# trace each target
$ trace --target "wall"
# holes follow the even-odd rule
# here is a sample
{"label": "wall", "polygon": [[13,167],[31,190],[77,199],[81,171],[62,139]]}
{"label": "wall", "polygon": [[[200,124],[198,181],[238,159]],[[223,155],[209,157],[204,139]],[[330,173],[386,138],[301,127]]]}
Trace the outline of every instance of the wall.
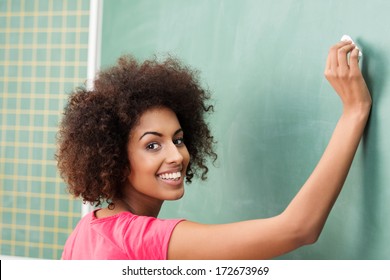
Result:
{"label": "wall", "polygon": [[351,35],[364,51],[362,67],[373,97],[373,108],[367,129],[346,182],[345,187],[331,214],[319,241],[315,245],[304,247],[281,258],[288,259],[390,259],[390,202],[390,168],[389,128],[390,84],[388,76],[390,37],[386,35],[390,29],[390,2],[383,0],[361,1],[264,0],[220,1],[193,0],[187,1],[105,1],[103,14],[102,65],[111,65],[122,53],[131,53],[141,60],[156,55],[163,56],[169,53],[180,58],[186,63],[201,71],[202,82],[213,94],[216,111],[210,122],[218,143],[219,160],[216,167],[212,168],[207,182],[196,182],[188,186],[186,195],[181,201],[166,203],[161,217],[181,217],[207,223],[221,223],[276,215],[284,209],[308,177],[325,148],[341,111],[340,101],[323,76],[328,48],[346,34]]}
{"label": "wall", "polygon": [[54,155],[56,147],[55,140],[58,124],[69,91],[85,81],[87,72],[88,25],[89,13],[89,1],[65,0],[39,0],[35,1],[17,0],[0,0],[0,156],[0,255],[20,256],[34,258],[59,259],[66,239],[80,217],[81,203],[71,199],[65,191],[65,186],[57,173]]}

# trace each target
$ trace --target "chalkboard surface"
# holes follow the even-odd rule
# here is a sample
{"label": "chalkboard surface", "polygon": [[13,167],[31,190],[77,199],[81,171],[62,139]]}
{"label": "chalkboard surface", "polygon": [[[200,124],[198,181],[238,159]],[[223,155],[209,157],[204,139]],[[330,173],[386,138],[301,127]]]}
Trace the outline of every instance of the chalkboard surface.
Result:
{"label": "chalkboard surface", "polygon": [[[66,191],[66,187],[58,173],[55,158],[56,148],[56,135],[67,98],[67,93],[84,81],[87,73],[89,18],[89,0],[75,1],[40,1],[0,0],[0,259],[24,257],[47,259],[60,259],[64,243],[80,218],[80,200],[73,200]],[[25,272],[34,273],[24,267]]]}
{"label": "chalkboard surface", "polygon": [[102,67],[112,65],[121,54],[130,53],[142,60],[157,55],[174,55],[201,72],[201,80],[212,93],[216,111],[209,121],[218,143],[217,150],[219,157],[215,168],[211,168],[208,181],[204,182],[197,181],[187,187],[185,197],[178,202],[166,202],[160,217],[182,217],[204,223],[221,223],[272,216],[282,212],[310,174],[325,148],[341,112],[341,103],[322,74],[329,47],[341,38],[342,34],[349,34],[363,50],[362,68],[373,96],[373,108],[369,123],[342,193],[333,210],[318,242],[281,257],[283,259],[390,259],[390,108],[390,82],[388,70],[390,63],[390,2],[384,0],[324,1],[314,0],[210,1],[206,0],[176,1],[121,1],[104,1],[102,48]]}

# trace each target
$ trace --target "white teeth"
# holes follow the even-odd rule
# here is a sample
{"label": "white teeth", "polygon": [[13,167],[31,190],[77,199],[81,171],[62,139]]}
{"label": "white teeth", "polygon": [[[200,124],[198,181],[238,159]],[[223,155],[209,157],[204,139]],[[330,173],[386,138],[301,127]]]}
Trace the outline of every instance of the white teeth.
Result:
{"label": "white teeth", "polygon": [[161,174],[158,176],[162,179],[169,180],[176,180],[180,179],[181,175],[181,173],[179,172],[175,172],[173,173],[167,173]]}

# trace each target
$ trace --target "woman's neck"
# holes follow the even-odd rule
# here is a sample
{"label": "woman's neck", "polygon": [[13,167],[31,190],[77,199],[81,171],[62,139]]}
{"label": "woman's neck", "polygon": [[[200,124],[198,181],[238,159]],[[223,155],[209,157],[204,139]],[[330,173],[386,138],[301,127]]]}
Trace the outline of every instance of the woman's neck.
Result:
{"label": "woman's neck", "polygon": [[138,200],[134,197],[130,198],[126,197],[124,198],[113,201],[114,210],[119,211],[131,212],[135,215],[157,217],[160,211],[163,202],[152,199],[146,202],[145,200]]}

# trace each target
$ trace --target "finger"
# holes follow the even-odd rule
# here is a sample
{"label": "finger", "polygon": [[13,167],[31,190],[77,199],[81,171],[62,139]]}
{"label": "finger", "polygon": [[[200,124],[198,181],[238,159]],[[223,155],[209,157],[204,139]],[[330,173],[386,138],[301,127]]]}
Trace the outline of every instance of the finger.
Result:
{"label": "finger", "polygon": [[359,67],[359,63],[358,65],[359,59],[359,50],[360,49],[356,48],[354,49],[353,49],[350,55],[350,60],[349,65],[350,63],[350,69],[353,71],[360,70]]}
{"label": "finger", "polygon": [[328,54],[326,62],[325,70],[330,70],[331,66],[330,55]]}
{"label": "finger", "polygon": [[350,40],[345,40],[347,41],[340,41],[334,45],[338,48],[337,49],[342,47],[346,45],[348,45],[354,43]]}
{"label": "finger", "polygon": [[339,42],[333,46],[331,48],[329,52],[328,58],[329,60],[327,64],[328,69],[331,69],[335,71],[338,66],[338,52],[340,48],[344,47],[345,46],[350,45],[353,43],[350,41],[341,41]]}
{"label": "finger", "polygon": [[338,63],[339,67],[344,68],[342,69],[349,68],[348,57],[348,53],[350,53],[355,47],[355,45],[351,44],[343,46],[338,50]]}

